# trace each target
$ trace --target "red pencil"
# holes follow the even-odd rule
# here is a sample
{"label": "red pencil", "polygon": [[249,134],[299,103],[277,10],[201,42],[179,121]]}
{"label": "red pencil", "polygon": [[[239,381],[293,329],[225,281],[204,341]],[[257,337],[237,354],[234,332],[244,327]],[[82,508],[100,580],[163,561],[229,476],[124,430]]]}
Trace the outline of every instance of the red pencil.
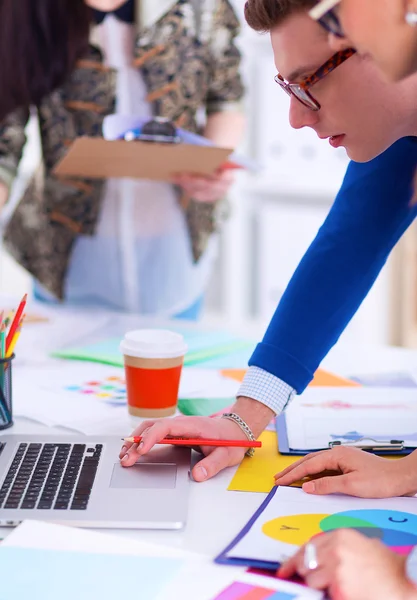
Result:
{"label": "red pencil", "polygon": [[19,305],[7,335],[6,342],[6,355],[13,338],[18,326],[24,310],[26,304],[27,298],[27,294],[25,294],[22,299]]}
{"label": "red pencil", "polygon": [[[158,444],[184,445],[189,446],[206,446],[231,447],[254,448],[262,447],[262,442],[258,441],[240,440],[224,440],[200,438],[179,438],[174,437],[170,438],[165,438],[158,442]],[[140,443],[142,439],[141,435],[133,437],[122,438],[124,442],[135,443]]]}

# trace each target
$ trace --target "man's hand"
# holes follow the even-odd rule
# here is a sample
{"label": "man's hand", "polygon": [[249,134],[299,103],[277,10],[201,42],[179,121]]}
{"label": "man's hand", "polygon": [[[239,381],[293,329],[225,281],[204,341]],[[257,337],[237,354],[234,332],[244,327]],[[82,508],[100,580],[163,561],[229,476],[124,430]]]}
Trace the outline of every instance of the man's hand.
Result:
{"label": "man's hand", "polygon": [[417,591],[405,576],[405,565],[406,557],[395,554],[378,540],[367,538],[355,531],[349,530],[339,530],[333,532],[322,534],[313,538],[311,542],[315,546],[318,567],[311,571],[304,563],[305,546],[278,569],[278,577],[286,579],[296,574],[302,576],[308,586],[321,590],[327,590],[331,600],[378,600],[382,599],[397,600],[417,600]]}
{"label": "man's hand", "polygon": [[[398,460],[389,460],[363,451],[359,449],[340,446],[332,449],[310,454],[304,457],[275,476],[275,484],[280,485],[289,485],[306,477],[318,476],[314,481],[309,481],[303,484],[303,490],[308,493],[320,495],[339,493],[366,498],[382,498],[406,495],[413,495],[417,492],[416,471],[417,452],[405,458]],[[330,471],[335,474],[320,476]]]}
{"label": "man's hand", "polygon": [[223,170],[219,169],[215,174],[208,176],[202,176],[184,173],[176,175],[172,180],[173,183],[181,187],[187,196],[200,202],[213,203],[225,197],[234,180],[234,175],[231,169]]}

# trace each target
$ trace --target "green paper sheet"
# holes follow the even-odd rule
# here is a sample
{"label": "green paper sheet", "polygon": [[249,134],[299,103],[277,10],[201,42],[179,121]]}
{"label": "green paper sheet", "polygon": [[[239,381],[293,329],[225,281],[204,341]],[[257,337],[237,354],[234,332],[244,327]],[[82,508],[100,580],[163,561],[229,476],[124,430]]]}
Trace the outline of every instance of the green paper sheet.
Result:
{"label": "green paper sheet", "polygon": [[[219,331],[210,332],[173,329],[184,336],[188,349],[184,362],[184,366],[204,365],[210,368],[245,368],[255,346],[255,342],[237,338],[227,332]],[[65,359],[80,360],[102,363],[114,366],[123,367],[123,358],[119,350],[120,338],[111,338],[97,343],[83,346],[61,349],[52,353],[52,356]]]}
{"label": "green paper sheet", "polygon": [[210,416],[218,412],[223,410],[235,402],[235,398],[230,397],[228,398],[217,399],[203,398],[180,398],[178,402],[178,410],[183,414],[189,416]]}

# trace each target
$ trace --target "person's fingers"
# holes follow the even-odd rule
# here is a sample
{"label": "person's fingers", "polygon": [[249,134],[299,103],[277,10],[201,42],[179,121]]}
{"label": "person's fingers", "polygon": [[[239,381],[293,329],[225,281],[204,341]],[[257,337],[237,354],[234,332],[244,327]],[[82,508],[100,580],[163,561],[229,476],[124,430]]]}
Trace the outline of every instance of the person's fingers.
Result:
{"label": "person's fingers", "polygon": [[[147,429],[153,426],[155,422],[154,420],[147,420],[143,422],[132,432],[132,433],[129,437],[133,437],[142,435],[143,432]],[[123,457],[131,447],[133,445],[132,442],[124,442],[120,452],[119,454],[119,458],[122,459]]]}
{"label": "person's fingers", "polygon": [[384,482],[377,478],[373,480],[368,473],[360,474],[356,472],[343,474],[338,474],[328,477],[324,477],[306,482],[302,486],[303,490],[309,494],[318,495],[324,495],[337,493],[364,498],[385,498],[391,496],[389,485],[384,485]]}
{"label": "person's fingers", "polygon": [[178,184],[182,183],[199,182],[215,182],[213,181],[221,182],[232,183],[235,177],[233,172],[230,170],[224,170],[220,169],[215,172],[211,174],[202,175],[198,175],[190,173],[178,173],[174,174],[171,178],[172,181]]}
{"label": "person's fingers", "polygon": [[337,472],[340,471],[337,458],[331,451],[324,451],[324,452],[311,456],[309,460],[297,463],[293,466],[292,470],[285,475],[277,477],[275,481],[276,485],[289,485],[294,482],[299,481],[308,476],[315,475],[327,471],[333,471]]}
{"label": "person's fingers", "polygon": [[[305,563],[305,553],[307,544],[305,544],[291,557],[281,565],[276,574],[282,579],[290,577],[297,573],[299,575],[303,577],[306,575],[309,570]],[[324,564],[328,561],[328,557],[331,556],[331,538],[326,534],[321,533],[312,537],[309,543],[313,543],[316,551],[318,565]]]}
{"label": "person's fingers", "polygon": [[182,186],[183,188],[193,199],[201,201],[212,201],[216,200],[225,194],[228,188],[229,187],[222,183],[214,182],[198,182]]}
{"label": "person's fingers", "polygon": [[354,482],[354,474],[348,473],[349,474],[336,475],[328,477],[324,477],[307,482],[302,485],[302,489],[307,493],[315,495],[325,495],[337,493],[356,496],[356,486],[352,485]]}
{"label": "person's fingers", "polygon": [[172,182],[181,187],[191,197],[195,200],[202,202],[214,202],[225,195],[233,181],[234,177],[231,173],[224,171],[220,171],[212,175],[202,176],[186,174],[177,175],[172,178]]}
{"label": "person's fingers", "polygon": [[220,447],[213,451],[195,465],[192,471],[193,479],[198,482],[202,482],[212,477],[225,468],[239,463],[243,458],[245,451],[241,449]]}
{"label": "person's fingers", "polygon": [[322,590],[326,589],[331,585],[333,577],[333,570],[330,564],[326,563],[322,565],[320,563],[317,569],[308,571],[304,576],[304,580],[307,586],[314,589]]}
{"label": "person's fingers", "polygon": [[[294,575],[298,575],[304,579],[308,577],[313,571],[308,568],[305,563],[304,557],[305,547],[303,547],[295,556],[291,558],[283,564],[277,573],[278,577],[282,579],[287,579],[294,576]],[[319,568],[323,568],[324,562],[323,565],[319,565],[314,571],[315,572],[319,570]]]}
{"label": "person's fingers", "polygon": [[275,479],[282,477],[292,472],[295,468],[309,460],[310,460],[316,456],[321,455],[321,454],[326,451],[318,451],[320,452],[311,453],[307,455],[304,456],[297,461],[287,467],[281,471],[274,475]]}
{"label": "person's fingers", "polygon": [[178,417],[155,423],[152,427],[143,432],[142,437],[142,453],[145,454],[159,441],[167,436],[191,438],[199,438],[203,437],[215,439],[220,438],[215,426],[217,422],[212,418],[192,417]]}
{"label": "person's fingers", "polygon": [[142,439],[140,445],[133,444],[126,452],[122,460],[123,466],[131,466],[137,461],[138,457],[147,453],[151,450],[153,446],[166,437],[170,436],[177,437],[189,437],[193,438],[208,437],[215,439],[219,438],[215,419],[198,417],[175,417],[154,422],[150,427],[149,421],[142,424],[143,425],[134,432],[136,436],[138,431],[148,423],[148,426],[138,435],[142,435]]}
{"label": "person's fingers", "polygon": [[327,589],[327,593],[326,597],[330,598],[333,600],[346,600],[346,596],[337,580],[333,580],[329,585]]}
{"label": "person's fingers", "polygon": [[139,456],[138,448],[138,444],[131,444],[130,448],[129,448],[121,458],[121,462],[122,466],[132,466],[137,460]]}
{"label": "person's fingers", "polygon": [[184,186],[189,186],[194,184],[198,184],[212,182],[217,180],[217,175],[212,175],[202,176],[187,174],[177,174],[171,178],[172,182],[177,185]]}
{"label": "person's fingers", "polygon": [[277,571],[277,576],[282,579],[287,579],[293,576],[298,573],[298,569],[300,564],[303,559],[304,553],[304,548],[302,548],[293,556],[283,563],[282,563],[280,567]]}

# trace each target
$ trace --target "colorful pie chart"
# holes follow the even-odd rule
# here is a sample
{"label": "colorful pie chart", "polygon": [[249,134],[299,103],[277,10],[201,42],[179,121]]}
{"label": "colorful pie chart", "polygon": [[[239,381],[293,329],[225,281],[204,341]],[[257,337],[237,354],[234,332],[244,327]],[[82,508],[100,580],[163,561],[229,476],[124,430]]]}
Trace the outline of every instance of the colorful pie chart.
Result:
{"label": "colorful pie chart", "polygon": [[398,511],[371,509],[354,510],[337,513],[331,515],[319,514],[304,514],[279,517],[267,522],[262,526],[262,530],[265,535],[278,541],[299,546],[305,543],[315,535],[343,528],[353,529],[369,537],[379,539],[397,553],[405,554],[409,553],[413,546],[417,545],[417,515]]}

